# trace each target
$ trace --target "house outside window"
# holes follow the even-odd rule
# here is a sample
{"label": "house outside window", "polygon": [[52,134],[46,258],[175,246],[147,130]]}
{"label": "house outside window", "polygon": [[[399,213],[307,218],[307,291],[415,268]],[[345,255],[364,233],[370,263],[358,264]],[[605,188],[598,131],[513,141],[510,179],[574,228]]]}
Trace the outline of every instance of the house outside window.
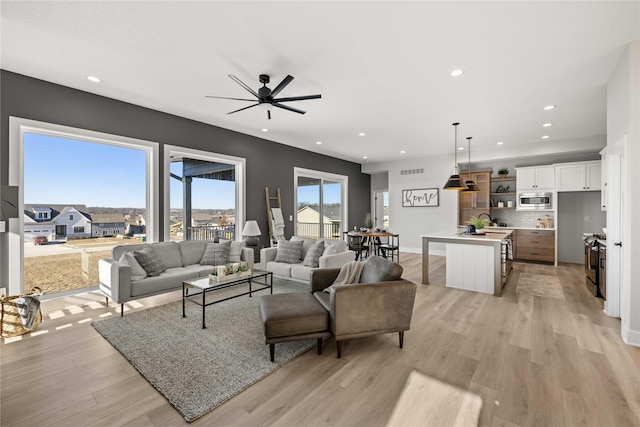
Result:
{"label": "house outside window", "polygon": [[73,216],[71,213],[69,216],[69,220],[73,220]]}
{"label": "house outside window", "polygon": [[74,226],[74,233],[84,233],[85,229],[85,227],[83,226]]}

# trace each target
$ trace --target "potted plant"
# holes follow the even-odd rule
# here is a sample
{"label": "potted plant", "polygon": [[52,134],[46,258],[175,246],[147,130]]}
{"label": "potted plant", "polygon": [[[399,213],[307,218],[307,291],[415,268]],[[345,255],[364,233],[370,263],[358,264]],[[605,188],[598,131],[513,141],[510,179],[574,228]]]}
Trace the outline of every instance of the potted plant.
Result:
{"label": "potted plant", "polygon": [[366,213],[364,220],[364,225],[367,229],[371,230],[373,227],[373,223],[371,213]]}
{"label": "potted plant", "polygon": [[479,230],[487,226],[489,226],[490,222],[487,218],[478,218],[474,216],[471,216],[469,220],[466,223],[474,226],[476,230]]}
{"label": "potted plant", "polygon": [[504,168],[503,168],[498,171],[499,178],[503,179],[507,178],[508,173],[509,173],[508,169]]}

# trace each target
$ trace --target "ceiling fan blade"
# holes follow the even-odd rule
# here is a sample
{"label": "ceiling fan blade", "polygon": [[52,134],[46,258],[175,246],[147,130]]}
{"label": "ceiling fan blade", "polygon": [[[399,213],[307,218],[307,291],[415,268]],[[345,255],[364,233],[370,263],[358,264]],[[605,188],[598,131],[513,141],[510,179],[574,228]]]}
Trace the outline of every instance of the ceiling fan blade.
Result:
{"label": "ceiling fan blade", "polygon": [[272,104],[273,106],[287,110],[301,114],[305,114],[306,112],[302,110],[297,109],[286,105],[277,103],[278,102],[273,102]]}
{"label": "ceiling fan blade", "polygon": [[226,114],[231,114],[254,107],[260,104],[257,103],[246,107],[245,107],[232,111]]}
{"label": "ceiling fan blade", "polygon": [[259,98],[259,95],[252,89],[235,76],[233,75],[229,75],[229,77],[244,88],[252,94],[257,98]]}
{"label": "ceiling fan blade", "polygon": [[316,94],[318,95],[313,95],[301,96],[282,98],[275,99],[272,101],[277,102],[288,102],[301,100],[316,99],[321,98],[321,94]]}
{"label": "ceiling fan blade", "polygon": [[287,75],[276,87],[272,90],[271,95],[273,97],[275,96],[281,91],[294,79],[291,75]]}
{"label": "ceiling fan blade", "polygon": [[206,96],[204,97],[210,98],[223,99],[234,100],[247,101],[251,102],[255,102],[255,99],[251,99],[235,98],[228,97],[212,96]]}

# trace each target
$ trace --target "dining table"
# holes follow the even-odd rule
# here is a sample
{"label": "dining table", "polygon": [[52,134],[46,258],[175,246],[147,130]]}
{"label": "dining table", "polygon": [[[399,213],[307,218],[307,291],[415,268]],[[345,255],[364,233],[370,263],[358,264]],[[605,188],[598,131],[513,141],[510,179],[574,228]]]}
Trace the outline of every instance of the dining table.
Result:
{"label": "dining table", "polygon": [[380,242],[380,238],[385,237],[389,238],[395,235],[387,231],[383,231],[369,230],[365,231],[357,230],[353,230],[346,233],[350,236],[357,237],[361,237],[366,241],[369,248],[368,254],[377,254],[376,248],[376,244]]}

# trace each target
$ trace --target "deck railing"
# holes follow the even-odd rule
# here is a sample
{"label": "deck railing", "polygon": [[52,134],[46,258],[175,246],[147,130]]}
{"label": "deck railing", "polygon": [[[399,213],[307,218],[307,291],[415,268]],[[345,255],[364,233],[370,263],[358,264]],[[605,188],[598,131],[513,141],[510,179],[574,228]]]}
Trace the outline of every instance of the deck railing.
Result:
{"label": "deck railing", "polygon": [[[312,238],[316,238],[316,239],[320,237],[320,224],[316,223],[297,222],[297,226],[296,235],[302,237]],[[335,222],[322,224],[323,237],[331,239],[341,239],[341,221],[333,221]]]}
{"label": "deck railing", "polygon": [[217,234],[220,239],[233,240],[235,239],[235,226],[231,225],[227,225],[225,226],[215,226],[193,227],[189,227],[187,231],[188,231],[189,235],[185,236],[185,240],[213,240]]}

